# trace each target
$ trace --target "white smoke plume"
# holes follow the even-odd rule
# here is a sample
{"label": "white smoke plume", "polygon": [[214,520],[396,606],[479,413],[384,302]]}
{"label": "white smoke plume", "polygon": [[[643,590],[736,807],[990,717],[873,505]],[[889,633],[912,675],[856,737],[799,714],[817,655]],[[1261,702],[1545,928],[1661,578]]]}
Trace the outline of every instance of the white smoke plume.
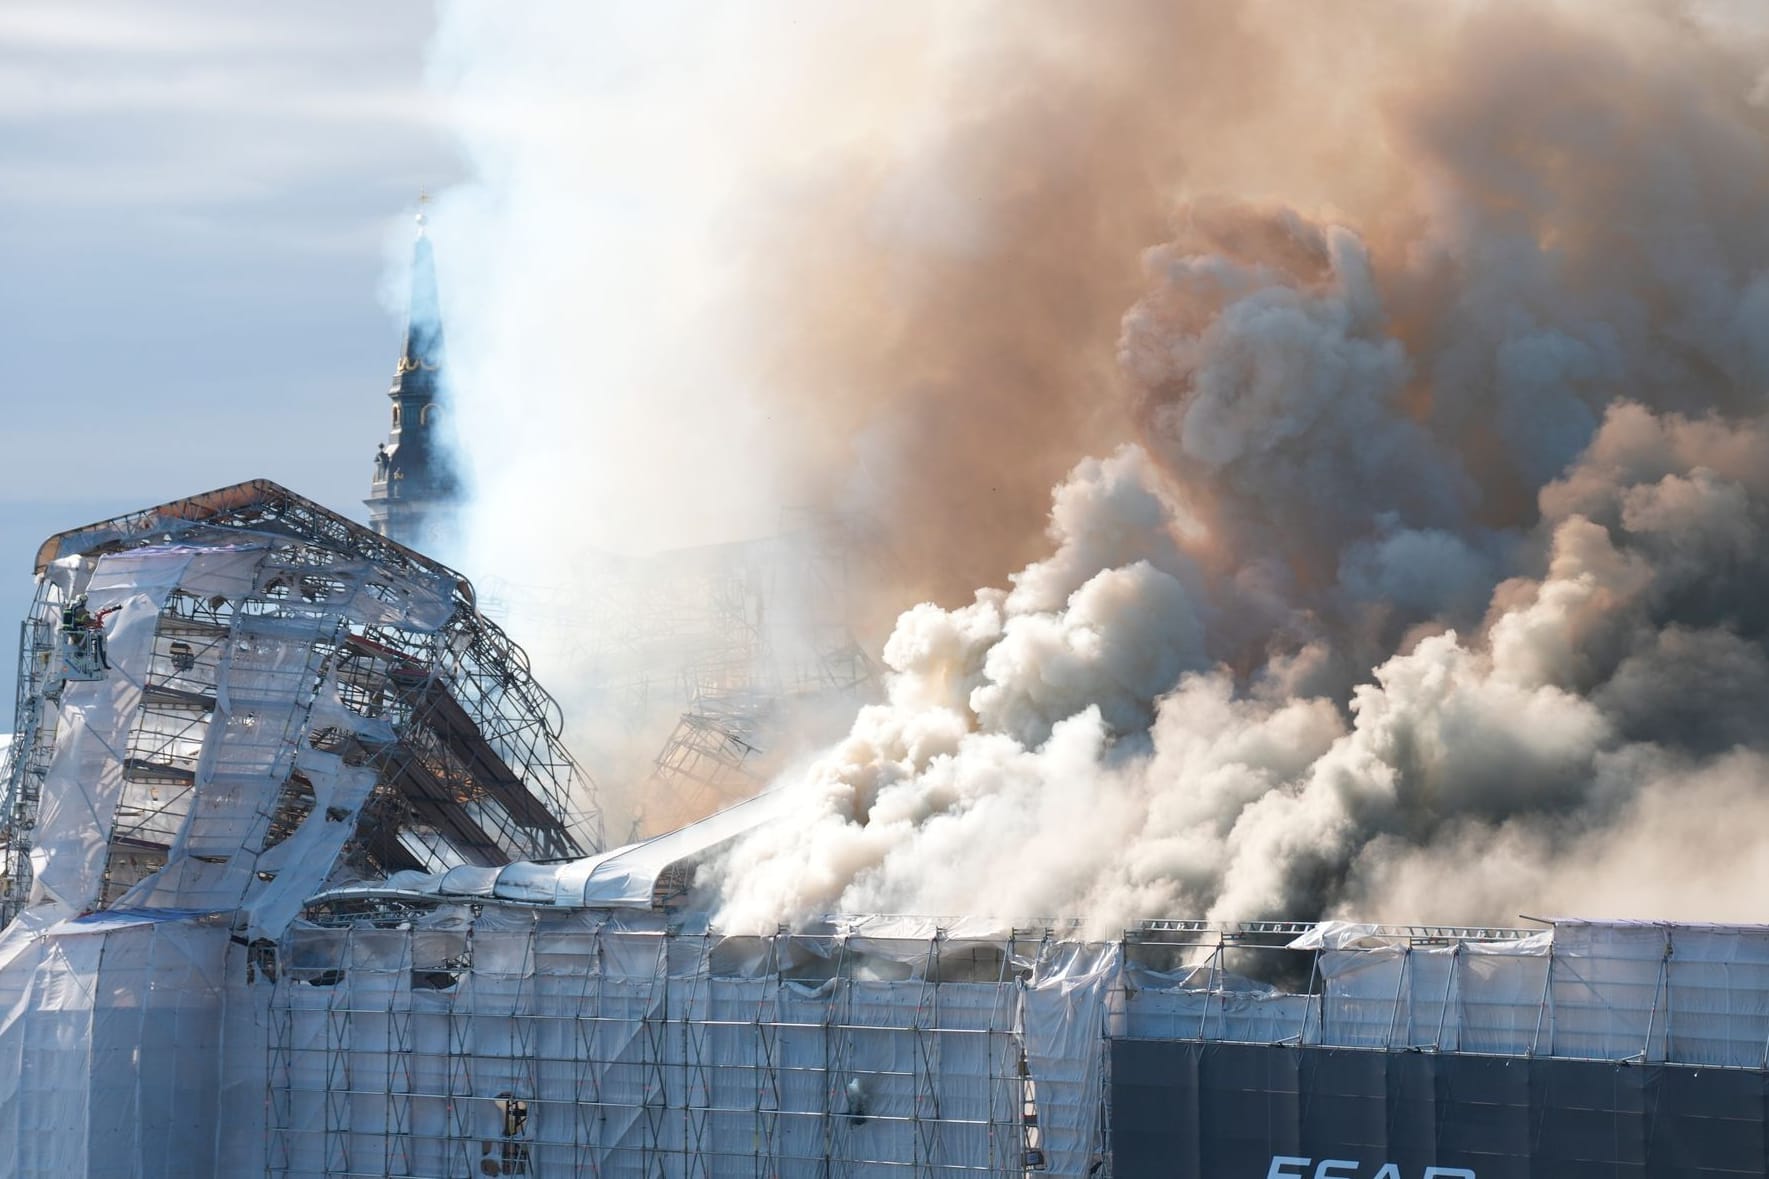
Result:
{"label": "white smoke plume", "polygon": [[724,920],[739,927],[825,911],[977,912],[1014,917],[1083,914],[1101,927],[1168,912],[1238,918],[1300,913],[1490,921],[1541,908],[1736,919],[1762,915],[1751,885],[1769,858],[1762,715],[1769,687],[1759,593],[1769,575],[1769,433],[1762,422],[1688,421],[1623,403],[1612,409],[1586,454],[1542,494],[1539,571],[1498,585],[1488,617],[1470,631],[1417,634],[1352,690],[1348,704],[1239,679],[1214,657],[1207,618],[1239,608],[1233,580],[1209,588],[1174,542],[1195,529],[1141,449],[1082,464],[1058,492],[1052,530],[1057,554],[956,611],[924,605],[904,615],[885,650],[891,698],[862,712],[848,739],[783,785],[800,797],[785,821],[749,837],[723,865]]}
{"label": "white smoke plume", "polygon": [[[1101,928],[1156,914],[1505,920],[1522,911],[1750,918],[1769,858],[1765,753],[1769,387],[1769,124],[1763,30],[1717,5],[1429,5],[1180,5],[1125,3],[782,9],[696,23],[679,10],[613,22],[556,11],[516,29],[464,4],[449,24],[467,108],[493,106],[485,186],[457,200],[458,225],[493,211],[482,307],[464,334],[471,384],[521,389],[543,409],[477,530],[500,564],[549,563],[567,581],[597,532],[629,531],[659,545],[740,529],[779,500],[860,506],[876,517],[902,574],[877,585],[873,607],[901,613],[882,648],[887,698],[861,711],[846,738],[782,777],[792,817],[743,841],[703,883],[728,926],[766,925],[837,909],[1087,917]],[[607,176],[629,187],[637,245],[569,231],[573,198],[604,199]],[[583,46],[608,32],[630,52],[608,71]],[[515,414],[489,397],[478,411],[487,431]]]}

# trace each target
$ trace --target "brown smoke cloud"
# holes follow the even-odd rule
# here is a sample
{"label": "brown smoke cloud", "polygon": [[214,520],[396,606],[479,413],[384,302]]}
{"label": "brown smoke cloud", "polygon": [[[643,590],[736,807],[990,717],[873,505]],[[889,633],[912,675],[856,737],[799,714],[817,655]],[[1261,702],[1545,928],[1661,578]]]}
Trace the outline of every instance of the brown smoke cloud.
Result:
{"label": "brown smoke cloud", "polygon": [[899,609],[905,593],[958,601],[1036,556],[1051,488],[1079,455],[1107,450],[1130,432],[1113,352],[1120,316],[1142,289],[1141,250],[1165,236],[1186,177],[1188,148],[1269,83],[1276,63],[1231,5],[1120,4],[1101,19],[1057,6],[971,9],[930,23],[945,59],[921,93],[893,94],[892,118],[858,143],[820,158],[783,201],[768,207],[743,251],[744,298],[757,301],[754,342],[762,392],[798,440],[796,490],[808,499],[850,503],[878,519],[904,574],[885,606]]}
{"label": "brown smoke cloud", "polygon": [[[1514,527],[1531,522],[1535,491],[1576,456],[1613,398],[1684,411],[1741,407],[1768,372],[1750,266],[1765,255],[1763,111],[1750,103],[1758,59],[1671,6],[1402,6],[1403,20],[1384,5],[1192,5],[1118,3],[1082,9],[1060,5],[975,6],[923,30],[942,50],[932,70],[927,42],[895,45],[917,90],[877,99],[863,130],[773,188],[736,245],[759,392],[794,438],[786,477],[803,498],[860,503],[882,520],[910,589],[954,602],[1036,557],[1049,488],[1078,455],[1103,452],[1138,431],[1240,532],[1263,523],[1277,530],[1242,547],[1282,552],[1288,575],[1326,581],[1346,538],[1383,512],[1405,525]],[[1225,370],[1196,373],[1162,350],[1220,324],[1221,301],[1261,282],[1316,300],[1303,314],[1349,317],[1337,341],[1298,337],[1285,357],[1217,354]],[[1303,463],[1298,413],[1331,412],[1346,455],[1320,455],[1328,431],[1311,427]],[[1290,487],[1272,478],[1273,459],[1296,469]],[[1251,380],[1265,404],[1237,396]],[[1179,438],[1176,400],[1191,422]]]}
{"label": "brown smoke cloud", "polygon": [[[1059,555],[1014,574],[1014,594],[982,593],[974,606],[904,615],[888,648],[893,700],[863,713],[848,741],[788,785],[807,799],[798,828],[761,832],[736,851],[723,877],[724,917],[739,924],[831,908],[959,911],[986,892],[1007,916],[1080,911],[1105,924],[1170,911],[1238,917],[1356,912],[1500,919],[1546,904],[1596,905],[1641,862],[1665,870],[1676,857],[1649,830],[1676,792],[1730,798],[1758,746],[1768,670],[1755,595],[1763,499],[1753,473],[1764,384],[1765,118],[1752,98],[1762,58],[1679,9],[1629,8],[1600,25],[1567,8],[1440,10],[1397,31],[1372,8],[1329,6],[1278,32],[1295,10],[1247,9],[1204,33],[1145,10],[1114,10],[1127,62],[1108,107],[1135,112],[1101,141],[1105,175],[1124,181],[1124,159],[1170,161],[1160,181],[1107,185],[1083,200],[1138,215],[1166,200],[1174,213],[1117,334],[1118,385],[1092,387],[1072,374],[1099,346],[1087,313],[1065,334],[1028,317],[1034,358],[1052,341],[1060,380],[1031,397],[1041,437],[1082,439],[1070,419],[1114,395],[1142,449],[1121,453],[1116,476],[1081,466],[1058,494],[1124,501],[1120,478],[1171,505],[1158,523],[1120,512],[1052,525]],[[958,464],[935,443],[914,485],[963,500],[1026,447],[989,428],[1011,393],[982,376],[970,419],[946,417],[971,461]],[[1100,553],[1059,597],[1015,601],[1093,534],[1130,529],[1176,547],[1164,563]],[[1247,61],[1195,123],[1177,62],[1199,47],[1216,63]],[[1287,175],[1248,163],[1243,144],[1330,143]],[[1706,902],[1716,880],[1683,890],[1628,887],[1626,904],[1660,913]],[[1020,176],[1054,165],[1053,137],[1007,135]],[[967,354],[963,318],[927,330],[931,355]],[[1329,67],[1297,55],[1309,32],[1356,46]],[[933,665],[944,693],[929,693],[928,632],[965,636]],[[1057,255],[1078,272],[1091,256],[1068,239]],[[1050,207],[1070,225],[1078,219],[1061,185]],[[1044,266],[1037,232],[1017,266]],[[972,569],[1012,550],[971,549]],[[1012,208],[1007,239],[1037,216]],[[978,525],[949,511],[959,543]]]}
{"label": "brown smoke cloud", "polygon": [[[1689,4],[1123,4],[830,9],[738,24],[739,82],[689,89],[662,142],[672,160],[734,160],[738,177],[712,199],[693,304],[643,338],[666,360],[632,370],[660,392],[629,410],[621,454],[599,444],[576,506],[622,504],[650,535],[675,538],[754,492],[865,513],[891,558],[871,605],[892,627],[885,701],[861,711],[847,738],[780,782],[800,797],[790,820],[744,841],[710,885],[727,923],[759,925],[830,909],[971,910],[982,896],[1003,917],[1083,912],[1102,925],[1157,914],[1504,918],[1557,904],[1687,916],[1727,883],[1719,869],[1669,879],[1692,830],[1674,801],[1753,815],[1769,676],[1762,615],[1763,391],[1769,384],[1769,161],[1763,30],[1719,7]],[[559,135],[527,134],[546,164],[506,172],[516,195],[572,193],[574,106]],[[584,327],[564,278],[504,335],[546,345]],[[577,17],[511,37],[553,63]],[[533,268],[569,276],[570,242],[549,244]],[[1733,850],[1749,866],[1769,857],[1741,833]],[[515,540],[505,512],[481,531]]]}

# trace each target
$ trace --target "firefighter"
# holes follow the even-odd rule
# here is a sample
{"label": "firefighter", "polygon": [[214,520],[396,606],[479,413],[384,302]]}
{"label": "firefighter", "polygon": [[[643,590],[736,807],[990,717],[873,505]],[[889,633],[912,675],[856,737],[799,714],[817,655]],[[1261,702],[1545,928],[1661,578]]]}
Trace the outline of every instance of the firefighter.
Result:
{"label": "firefighter", "polygon": [[74,647],[83,653],[90,651],[104,671],[110,669],[105,641],[104,620],[111,614],[120,610],[121,605],[113,605],[103,608],[95,614],[89,610],[87,596],[83,594],[76,598],[63,610],[62,629]]}
{"label": "firefighter", "polygon": [[64,608],[62,614],[62,632],[70,637],[83,635],[91,618],[87,605],[87,595],[80,595],[69,602]]}

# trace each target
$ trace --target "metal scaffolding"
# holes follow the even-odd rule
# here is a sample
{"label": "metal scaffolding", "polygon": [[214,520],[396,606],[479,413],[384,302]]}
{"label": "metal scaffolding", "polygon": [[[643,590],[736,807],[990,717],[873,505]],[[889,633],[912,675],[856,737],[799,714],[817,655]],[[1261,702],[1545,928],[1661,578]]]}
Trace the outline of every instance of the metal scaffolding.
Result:
{"label": "metal scaffolding", "polygon": [[271,1176],[560,1174],[720,1176],[923,1174],[1023,1175],[1046,1169],[1042,1102],[1053,1093],[1084,1108],[1058,1123],[1084,1126],[1082,1156],[1100,1158],[1103,1025],[1079,1037],[1079,1057],[1057,1060],[1028,1037],[1024,998],[1054,946],[1043,930],[1004,940],[968,941],[933,930],[918,938],[867,939],[826,933],[728,937],[611,920],[609,915],[488,909],[477,919],[446,909],[344,918],[316,915],[285,938],[271,1008],[269,1156]]}
{"label": "metal scaffolding", "polygon": [[[51,772],[64,708],[82,709],[82,737],[101,761],[115,757],[117,779],[101,885],[91,903],[106,908],[164,869],[175,846],[190,860],[213,865],[264,854],[287,840],[312,816],[318,769],[373,772],[364,804],[332,807],[316,821],[354,825],[338,869],[360,875],[575,857],[603,845],[595,789],[560,743],[560,709],[534,680],[523,652],[477,610],[471,585],[447,568],[268,482],[257,480],[50,537],[38,553],[39,591],[23,631],[15,732],[5,776],[5,889],[0,918],[15,914],[32,895],[31,858],[45,776]],[[116,672],[83,663],[63,616],[107,561],[138,561],[156,555],[169,568],[184,560],[180,583],[152,590],[153,630]],[[126,572],[117,572],[112,593],[130,596]],[[113,712],[115,733],[92,727]],[[226,562],[227,576],[199,571]]]}
{"label": "metal scaffolding", "polygon": [[16,913],[21,899],[29,894],[32,878],[30,858],[43,784],[54,749],[54,724],[45,722],[45,708],[53,703],[47,698],[57,653],[57,631],[46,619],[34,618],[22,622],[13,738],[4,761],[5,803],[0,815],[0,847],[5,850],[0,862],[0,927],[4,927]]}
{"label": "metal scaffolding", "polygon": [[642,822],[664,827],[697,818],[760,789],[773,766],[766,757],[797,708],[812,700],[843,700],[857,707],[876,688],[877,670],[855,639],[851,582],[859,540],[855,524],[830,512],[791,513],[778,537],[718,566],[704,581],[709,633],[720,636],[719,643],[706,645],[681,671],[686,705],[654,761]]}
{"label": "metal scaffolding", "polygon": [[856,598],[874,548],[865,523],[830,511],[787,511],[776,534],[749,541],[668,551],[645,557],[604,557],[588,562],[571,588],[525,586],[500,578],[487,582],[486,610],[507,616],[548,650],[556,667],[573,672],[579,703],[590,703],[618,731],[602,735],[613,744],[657,749],[655,756],[630,768],[642,785],[636,811],[621,829],[629,840],[705,815],[720,805],[754,794],[777,767],[770,757],[804,706],[839,701],[859,705],[877,690],[878,671],[856,637]]}
{"label": "metal scaffolding", "polygon": [[[1678,1065],[1737,1071],[1769,1070],[1769,928],[1563,922],[1550,929],[1290,923],[1146,922],[1105,943],[1083,940],[1074,924],[995,930],[959,919],[863,917],[759,936],[729,936],[639,913],[407,901],[319,905],[283,939],[270,1019],[271,1175],[566,1174],[697,1176],[1112,1173],[1113,1046],[1135,1041],[1361,1050],[1378,1059],[1400,1054]],[[1302,966],[1295,986],[1239,972],[1283,954]]]}

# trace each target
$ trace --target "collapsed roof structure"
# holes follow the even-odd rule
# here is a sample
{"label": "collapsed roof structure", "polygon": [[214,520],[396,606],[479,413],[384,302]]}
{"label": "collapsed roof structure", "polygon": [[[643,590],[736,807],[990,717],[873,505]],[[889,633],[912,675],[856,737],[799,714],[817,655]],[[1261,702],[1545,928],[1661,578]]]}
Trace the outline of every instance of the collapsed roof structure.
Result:
{"label": "collapsed roof structure", "polygon": [[212,491],[50,537],[37,553],[38,595],[22,631],[15,738],[6,773],[4,916],[49,903],[70,914],[105,908],[181,907],[246,912],[254,935],[273,934],[307,896],[329,882],[420,870],[572,858],[600,850],[602,837],[594,787],[559,742],[560,710],[530,675],[525,654],[477,610],[471,585],[447,568],[271,482],[260,480]]}
{"label": "collapsed roof structure", "polygon": [[[762,791],[794,738],[803,738],[820,717],[846,717],[879,694],[878,669],[855,635],[864,586],[880,575],[867,521],[856,514],[798,509],[782,513],[777,532],[752,539],[630,556],[587,554],[567,587],[522,584],[494,573],[479,585],[487,612],[520,619],[522,627],[578,678],[578,698],[594,698],[606,756],[628,755],[625,779],[642,783],[622,817],[609,816],[610,831],[633,839],[697,819]],[[652,749],[656,755],[640,762],[631,754]]]}

